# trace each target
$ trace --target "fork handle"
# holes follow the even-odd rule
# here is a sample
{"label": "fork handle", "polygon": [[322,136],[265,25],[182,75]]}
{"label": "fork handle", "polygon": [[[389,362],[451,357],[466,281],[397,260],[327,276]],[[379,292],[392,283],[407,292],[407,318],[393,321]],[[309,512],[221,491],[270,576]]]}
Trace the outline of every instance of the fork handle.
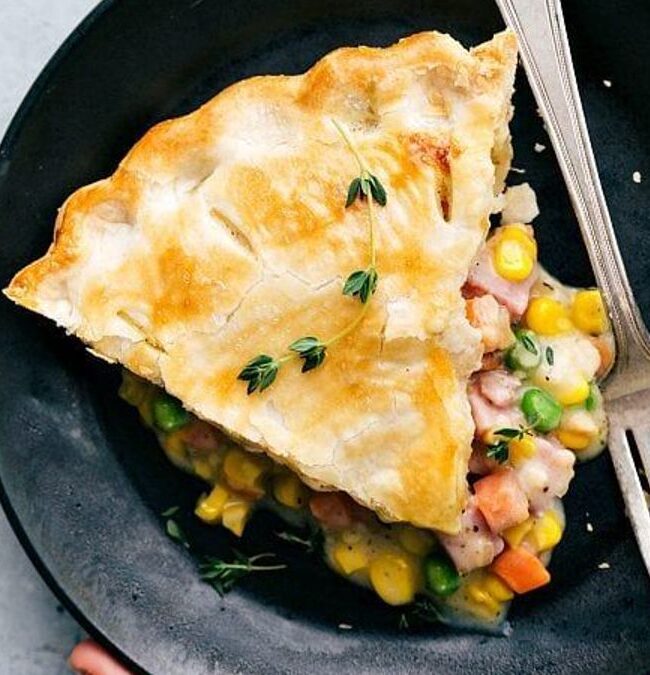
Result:
{"label": "fork handle", "polygon": [[588,133],[574,72],[560,0],[497,0],[505,21],[517,34],[521,54],[531,87],[542,114],[571,198],[596,278],[607,302],[617,342],[618,352],[617,367],[621,373],[635,357],[650,356],[650,339],[632,292],[622,259],[601,185]]}

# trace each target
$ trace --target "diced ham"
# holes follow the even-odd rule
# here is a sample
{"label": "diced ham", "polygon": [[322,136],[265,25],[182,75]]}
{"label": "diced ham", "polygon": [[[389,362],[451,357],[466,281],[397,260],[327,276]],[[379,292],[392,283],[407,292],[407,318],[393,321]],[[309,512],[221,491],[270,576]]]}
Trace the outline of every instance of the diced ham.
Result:
{"label": "diced ham", "polygon": [[514,472],[510,469],[503,469],[482,478],[474,484],[474,488],[476,503],[492,532],[498,534],[511,527],[519,524],[527,519],[529,515],[529,506],[527,497],[522,489]]}
{"label": "diced ham", "polygon": [[513,405],[517,398],[517,393],[521,386],[521,381],[515,376],[504,370],[495,370],[482,373],[477,378],[481,394],[487,398],[489,402],[498,407],[505,408]]}
{"label": "diced ham", "polygon": [[181,429],[182,439],[187,445],[196,450],[208,452],[216,450],[223,446],[225,440],[222,434],[213,426],[201,420],[194,420]]}
{"label": "diced ham", "polygon": [[461,517],[461,528],[459,533],[455,535],[439,534],[439,540],[451,558],[460,573],[466,573],[470,571],[490,564],[493,560],[504,549],[504,543],[502,539],[491,532],[484,518],[476,505],[473,495],[468,502]]}
{"label": "diced ham", "polygon": [[323,526],[333,529],[343,529],[350,526],[354,521],[355,504],[349,496],[341,492],[320,492],[313,495],[308,503],[312,514]]}
{"label": "diced ham", "polygon": [[531,289],[537,279],[537,268],[526,280],[519,282],[509,281],[499,276],[493,267],[491,252],[487,246],[482,251],[472,265],[463,292],[464,297],[469,298],[491,294],[502,305],[506,307],[514,319],[520,319],[527,307]]}
{"label": "diced ham", "polygon": [[496,406],[484,396],[481,390],[479,382],[475,379],[469,386],[468,397],[475,425],[477,437],[481,437],[488,431],[492,429],[505,428],[517,428],[525,423],[524,416],[517,406],[513,406],[505,408]]}
{"label": "diced ham", "polygon": [[575,454],[564,448],[556,442],[536,436],[535,440],[537,451],[533,457],[519,464],[514,471],[522,488],[527,496],[532,511],[540,513],[549,508],[554,498],[563,496],[567,491],[574,474]]}
{"label": "diced ham", "polygon": [[484,371],[494,370],[502,368],[504,363],[503,354],[499,352],[491,352],[483,355],[481,367],[481,370]]}
{"label": "diced ham", "polygon": [[466,303],[466,313],[470,324],[480,331],[485,352],[491,352],[505,349],[510,346],[515,339],[510,326],[510,316],[507,309],[499,304],[493,295],[487,294],[479,297],[468,299]]}

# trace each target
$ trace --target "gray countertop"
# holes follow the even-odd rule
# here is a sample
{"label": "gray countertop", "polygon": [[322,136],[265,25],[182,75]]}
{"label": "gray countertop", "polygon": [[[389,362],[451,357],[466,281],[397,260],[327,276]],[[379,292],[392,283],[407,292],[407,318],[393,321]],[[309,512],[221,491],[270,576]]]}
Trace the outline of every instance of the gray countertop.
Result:
{"label": "gray countertop", "polygon": [[[72,647],[82,636],[82,631],[74,621],[63,609],[38,575],[20,546],[4,516],[0,510],[0,675],[62,675],[67,672],[66,659]],[[0,137],[3,133],[29,87],[50,57],[65,38],[95,4],[96,0],[19,0],[19,2],[0,2]]]}

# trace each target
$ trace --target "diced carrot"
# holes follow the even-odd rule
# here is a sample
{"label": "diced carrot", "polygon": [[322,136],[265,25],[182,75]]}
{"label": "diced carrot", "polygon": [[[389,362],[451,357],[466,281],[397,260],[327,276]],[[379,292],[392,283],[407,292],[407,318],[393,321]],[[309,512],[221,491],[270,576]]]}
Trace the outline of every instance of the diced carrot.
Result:
{"label": "diced carrot", "polygon": [[589,339],[593,346],[598,350],[600,357],[600,364],[596,374],[597,377],[603,377],[610,369],[612,365],[614,357],[614,351],[611,340],[603,336],[596,337],[590,337]]}
{"label": "diced carrot", "polygon": [[325,526],[334,529],[342,529],[350,526],[353,522],[354,504],[350,498],[345,494],[340,492],[324,492],[314,494],[311,498],[309,503],[310,509],[314,517]]}
{"label": "diced carrot", "polygon": [[474,484],[474,490],[478,506],[493,533],[498,533],[522,522],[528,518],[529,512],[528,500],[512,470],[506,469],[483,477]]}
{"label": "diced carrot", "polygon": [[514,591],[519,594],[525,593],[546,585],[550,580],[550,574],[538,558],[524,548],[509,548],[496,558],[490,569],[497,575]]}

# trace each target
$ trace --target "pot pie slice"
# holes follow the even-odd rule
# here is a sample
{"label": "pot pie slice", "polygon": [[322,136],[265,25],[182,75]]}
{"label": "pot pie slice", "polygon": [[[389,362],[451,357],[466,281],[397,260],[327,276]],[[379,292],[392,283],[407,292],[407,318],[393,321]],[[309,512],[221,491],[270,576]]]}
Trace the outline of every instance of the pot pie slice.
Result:
{"label": "pot pie slice", "polygon": [[[111,177],[79,189],[63,204],[56,222],[54,241],[46,255],[18,273],[5,292],[13,301],[50,318],[85,342],[92,352],[162,386],[198,416],[218,426],[249,448],[267,453],[316,488],[343,490],[388,521],[403,521],[449,533],[457,532],[467,495],[466,473],[474,429],[466,393],[468,377],[481,363],[480,335],[467,321],[461,290],[473,258],[484,238],[512,156],[508,129],[516,56],[515,37],[507,31],[468,51],[447,35],[429,32],[411,36],[387,48],[345,48],[329,53],[304,75],[254,77],[229,87],[192,114],[156,125],[135,145]],[[388,193],[387,206],[375,209],[378,285],[362,321],[330,350],[322,366],[303,374],[297,362],[282,368],[271,388],[249,395],[237,374],[257,353],[282,354],[297,337],[334,335],[358,315],[359,299],[341,295],[345,279],[368,260],[368,211],[361,201],[346,209],[347,187],[358,172],[355,159],[336,128],[335,121],[347,132]]]}

